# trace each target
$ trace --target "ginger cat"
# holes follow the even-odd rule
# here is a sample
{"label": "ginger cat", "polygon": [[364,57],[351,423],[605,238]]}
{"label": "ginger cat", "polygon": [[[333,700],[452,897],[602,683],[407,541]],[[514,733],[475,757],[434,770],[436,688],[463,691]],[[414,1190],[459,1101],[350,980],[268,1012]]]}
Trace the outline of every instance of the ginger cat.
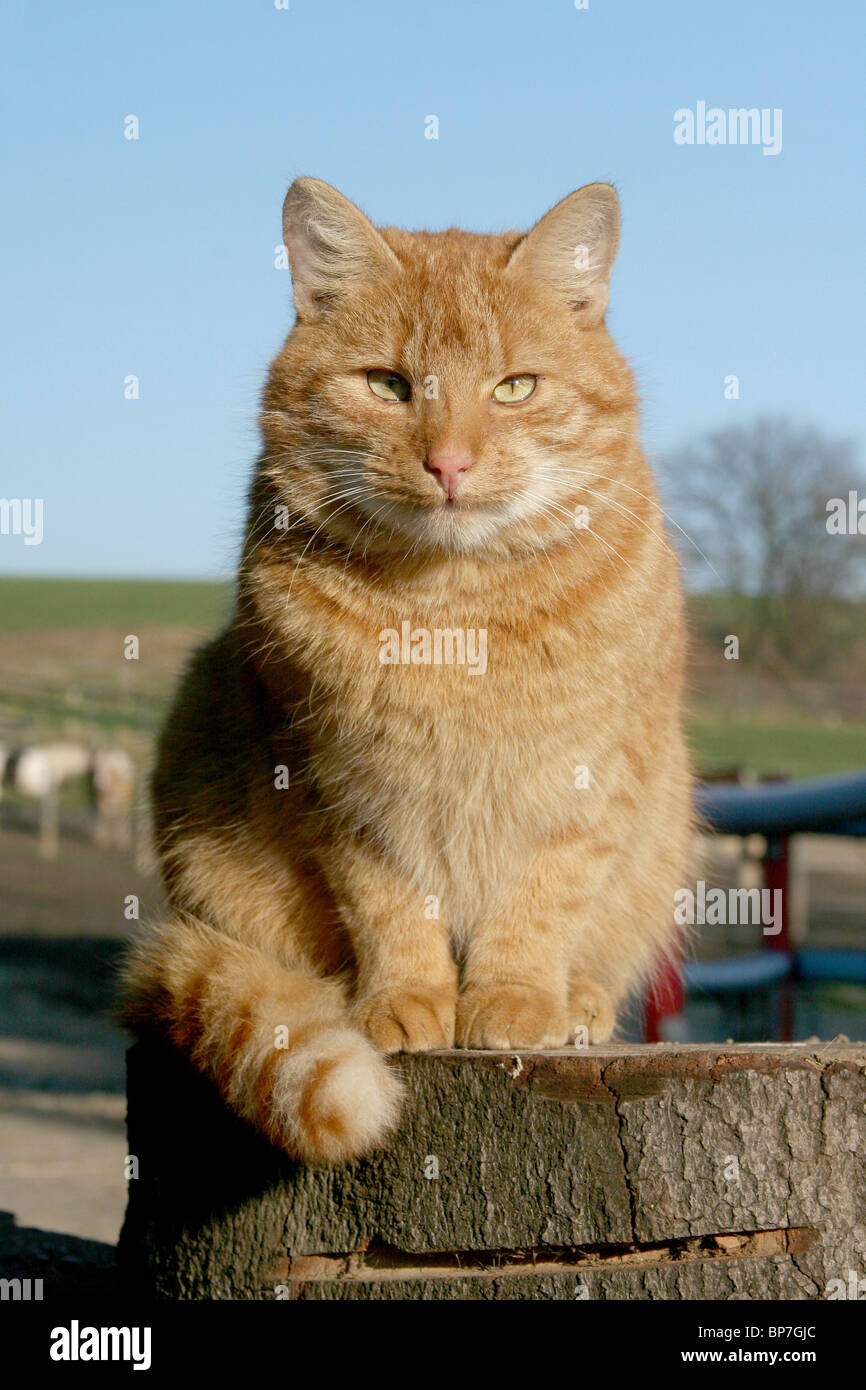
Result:
{"label": "ginger cat", "polygon": [[562,200],[527,234],[413,233],[375,226],[330,185],[304,177],[291,186],[283,209],[297,320],[270,371],[261,414],[263,445],[253,483],[233,622],[194,658],[162,736],[153,783],[156,835],[172,915],[134,948],[126,970],[124,1016],[132,1030],[169,1038],[216,1084],[227,1104],[290,1154],[306,1161],[342,1162],[380,1143],[397,1116],[400,1083],[382,1054],[451,1047],[510,1049],[562,1047],[583,1026],[591,1042],[608,1038],[624,997],[647,980],[673,936],[673,894],[683,881],[690,830],[690,776],[680,723],[684,628],[679,572],[640,445],[634,381],[603,324],[619,231],[619,201],[610,185],[590,184]]}

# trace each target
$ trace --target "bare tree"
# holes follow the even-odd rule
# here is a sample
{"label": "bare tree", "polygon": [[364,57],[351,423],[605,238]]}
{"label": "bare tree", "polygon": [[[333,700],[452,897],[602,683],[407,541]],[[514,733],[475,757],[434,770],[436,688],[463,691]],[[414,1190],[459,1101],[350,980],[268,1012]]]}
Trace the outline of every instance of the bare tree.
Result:
{"label": "bare tree", "polygon": [[822,618],[828,615],[828,600],[862,593],[865,545],[863,536],[836,533],[828,528],[828,506],[833,498],[847,499],[851,490],[863,489],[864,478],[850,441],[831,438],[812,428],[801,428],[783,420],[760,419],[750,427],[721,430],[660,460],[659,473],[668,511],[695,543],[681,542],[682,558],[695,587],[724,589],[734,600],[748,598],[738,605],[740,619],[760,640],[760,645],[790,660],[812,662],[820,648]]}

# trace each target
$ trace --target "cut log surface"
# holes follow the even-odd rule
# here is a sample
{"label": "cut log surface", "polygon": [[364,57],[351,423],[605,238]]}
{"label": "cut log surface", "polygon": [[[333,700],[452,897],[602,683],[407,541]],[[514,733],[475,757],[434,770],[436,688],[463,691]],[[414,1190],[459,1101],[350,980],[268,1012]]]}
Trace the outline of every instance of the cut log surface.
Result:
{"label": "cut log surface", "polygon": [[452,1051],[398,1058],[408,1094],[401,1123],[387,1150],[340,1168],[311,1168],[290,1161],[228,1113],[213,1089],[173,1052],[147,1044],[133,1046],[128,1057],[129,1152],[140,1161],[120,1242],[121,1271],[141,1296],[174,1299],[821,1299],[866,1273],[866,1044],[831,1043],[810,1045],[616,1046],[511,1054]]}

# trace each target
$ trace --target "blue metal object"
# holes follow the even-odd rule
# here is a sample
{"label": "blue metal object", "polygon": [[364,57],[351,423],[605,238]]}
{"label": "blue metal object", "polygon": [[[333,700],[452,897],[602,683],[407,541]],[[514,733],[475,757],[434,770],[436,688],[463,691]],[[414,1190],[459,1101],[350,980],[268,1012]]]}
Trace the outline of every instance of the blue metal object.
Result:
{"label": "blue metal object", "polygon": [[767,988],[789,977],[795,958],[789,953],[777,951],[764,951],[742,955],[713,960],[688,962],[683,968],[683,980],[686,990],[713,993],[728,993]]}
{"label": "blue metal object", "polygon": [[812,982],[857,983],[866,984],[866,951],[851,949],[810,949],[798,952],[796,958],[796,974],[800,980]]}
{"label": "blue metal object", "polygon": [[699,784],[696,796],[696,810],[708,829],[717,833],[739,835],[762,834],[766,836],[783,836],[801,833],[815,833],[862,837],[866,836],[866,771],[854,774],[789,782],[767,782],[744,785],[721,783]]}

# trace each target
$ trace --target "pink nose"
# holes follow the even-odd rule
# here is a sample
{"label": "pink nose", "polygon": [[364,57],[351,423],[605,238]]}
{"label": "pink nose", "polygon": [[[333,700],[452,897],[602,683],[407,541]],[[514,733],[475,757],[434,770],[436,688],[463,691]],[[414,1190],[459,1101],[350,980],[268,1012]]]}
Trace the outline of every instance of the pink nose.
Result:
{"label": "pink nose", "polygon": [[443,449],[433,451],[424,464],[425,469],[435,476],[447,499],[453,498],[463,476],[473,465],[473,459],[467,450]]}

